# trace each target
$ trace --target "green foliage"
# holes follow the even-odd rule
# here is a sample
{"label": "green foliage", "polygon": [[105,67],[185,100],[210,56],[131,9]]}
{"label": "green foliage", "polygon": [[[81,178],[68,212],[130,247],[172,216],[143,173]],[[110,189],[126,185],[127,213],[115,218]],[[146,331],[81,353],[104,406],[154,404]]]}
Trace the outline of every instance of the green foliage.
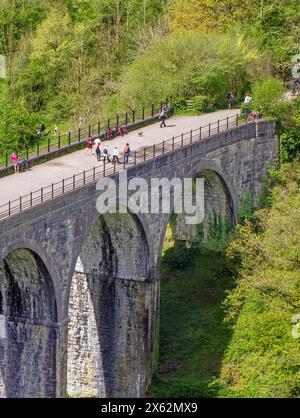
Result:
{"label": "green foliage", "polygon": [[283,82],[273,77],[267,79],[258,81],[253,85],[252,92],[253,90],[252,110],[256,111],[261,113],[263,117],[268,117],[275,118],[281,120],[285,117],[291,105],[288,101],[284,99],[285,86],[284,86]]}
{"label": "green foliage", "polygon": [[177,99],[173,101],[172,105],[175,112],[179,110],[186,110],[186,99],[181,97],[182,98],[177,98]]}
{"label": "green foliage", "polygon": [[6,83],[2,82],[0,85],[0,137],[3,138],[0,144],[0,151],[2,155],[5,150],[11,151],[16,151],[25,144],[32,144],[36,139],[34,127],[38,127],[41,122],[38,115],[34,113],[30,113],[27,109],[22,98],[12,103],[8,93],[8,89]]}
{"label": "green foliage", "polygon": [[[287,181],[281,170],[280,170],[275,167],[269,166],[266,170],[265,174],[261,181],[261,190],[257,202],[255,210],[256,209],[271,208],[274,203],[273,195],[273,191],[274,187],[281,185],[282,187],[286,185]],[[248,218],[253,221],[253,215]],[[244,215],[243,219],[247,218],[245,216]],[[250,214],[251,215],[251,211]]]}
{"label": "green foliage", "polygon": [[224,99],[227,95],[225,93],[229,91],[229,81],[225,73],[220,69],[215,69],[194,78],[193,80],[196,86],[198,91],[206,96],[208,101],[204,110],[209,107],[210,102],[211,104],[211,108],[220,104],[224,103]]}
{"label": "green foliage", "polygon": [[194,247],[191,249],[187,247],[184,241],[176,241],[174,246],[170,248],[164,252],[164,262],[170,271],[176,271],[184,269],[187,265],[191,265],[194,261],[195,249]]}
{"label": "green foliage", "polygon": [[192,97],[198,94],[209,96],[211,104],[215,105],[216,101],[226,103],[228,88],[237,97],[241,95],[253,78],[253,73],[258,71],[263,74],[268,71],[262,55],[242,37],[216,34],[212,33],[208,34],[188,32],[180,36],[171,35],[163,38],[156,39],[145,54],[139,56],[128,66],[116,88],[117,94],[108,99],[104,108],[116,107],[121,110],[128,107],[141,106],[145,101],[145,97],[150,101],[156,102],[161,97]]}
{"label": "green foliage", "polygon": [[295,102],[294,102],[291,113],[287,119],[284,124],[284,129],[280,133],[281,157],[281,162],[289,162],[296,158],[299,154],[300,150],[300,96]]}
{"label": "green foliage", "polygon": [[257,47],[266,52],[272,58],[272,65],[277,74],[284,79],[290,80],[291,62],[292,56],[299,53],[299,42],[300,28],[299,24],[300,8],[300,4],[298,0],[287,0],[283,1],[279,0],[255,0],[252,5],[248,18],[243,23],[243,28],[244,32],[249,38],[254,40]]}
{"label": "green foliage", "polygon": [[205,112],[209,107],[210,102],[210,98],[208,96],[202,95],[198,95],[194,97],[194,106],[195,110],[200,113]]}
{"label": "green foliage", "polygon": [[287,162],[291,161],[297,157],[300,151],[300,135],[299,131],[292,130],[287,129],[285,132],[280,135],[281,157],[281,161],[283,162]]}
{"label": "green foliage", "polygon": [[255,214],[254,213],[256,206],[254,199],[253,194],[249,192],[245,192],[242,197],[240,204],[240,207],[238,215],[238,219],[239,223],[243,223],[246,221],[244,220],[249,220],[253,222],[257,219]]}
{"label": "green foliage", "polygon": [[299,264],[300,232],[298,227],[300,220],[300,198],[299,194],[300,174],[299,163],[291,166],[286,166],[278,177],[279,182],[272,191],[273,207],[270,211],[263,210],[258,212],[260,228],[255,230],[249,222],[237,228],[237,232],[228,249],[228,256],[238,268],[237,288],[229,293],[227,300],[228,312],[228,319],[235,319],[234,331],[232,341],[226,353],[222,368],[220,381],[223,388],[219,393],[228,396],[272,397],[298,397],[300,390],[299,357],[299,341],[292,336],[292,316],[300,312]]}
{"label": "green foliage", "polygon": [[148,395],[152,397],[213,397],[217,395],[218,386],[217,379],[224,351],[230,339],[231,334],[229,325],[224,323],[224,311],[222,307],[222,302],[225,297],[225,290],[232,288],[232,280],[226,269],[226,261],[224,253],[205,250],[184,249],[188,252],[193,252],[193,262],[185,263],[180,271],[169,270],[169,265],[163,256],[162,263],[161,289],[160,341],[158,370],[155,374]]}
{"label": "green foliage", "polygon": [[[237,0],[223,2],[216,6],[214,0],[195,0],[188,2],[173,2],[169,10],[170,0],[44,0],[1,0],[0,5],[0,51],[6,55],[9,92],[12,103],[21,100],[25,113],[39,114],[39,119],[45,118],[56,124],[66,126],[67,121],[75,127],[81,114],[87,123],[126,109],[140,107],[170,95],[181,98],[175,103],[176,111],[185,112],[183,98],[195,98],[195,112],[211,111],[226,106],[227,93],[231,91],[238,103],[258,74],[263,82],[261,88],[257,85],[254,92],[253,104],[268,116],[285,119],[287,105],[275,95],[282,90],[278,83],[268,80],[268,76],[276,70],[281,77],[286,77],[291,67],[291,57],[296,51],[296,42],[299,31],[299,2],[292,0],[275,2],[255,0],[250,4]],[[284,159],[293,157],[297,148],[294,130],[283,137]],[[167,12],[171,15],[171,28],[176,27],[176,35],[169,32],[166,16]],[[232,25],[232,14],[237,23]]]}
{"label": "green foliage", "polygon": [[[139,49],[143,49],[156,34],[156,26],[159,33],[161,26],[160,19],[164,15],[168,0],[154,0],[141,2],[137,0],[51,0],[47,1],[27,0],[15,0],[9,1],[1,0],[0,5],[0,52],[4,52],[7,57],[9,94],[12,102],[22,101],[25,113],[39,113],[40,119],[47,115],[47,119],[59,125],[63,121],[68,120],[77,125],[79,114],[88,122],[99,118],[103,97],[115,91],[115,82],[126,63],[132,60]],[[109,109],[110,116],[114,109]]]}
{"label": "green foliage", "polygon": [[24,34],[36,29],[38,25],[46,16],[51,2],[47,0],[39,1],[41,0],[0,0],[0,53],[8,54],[14,51],[18,42]]}

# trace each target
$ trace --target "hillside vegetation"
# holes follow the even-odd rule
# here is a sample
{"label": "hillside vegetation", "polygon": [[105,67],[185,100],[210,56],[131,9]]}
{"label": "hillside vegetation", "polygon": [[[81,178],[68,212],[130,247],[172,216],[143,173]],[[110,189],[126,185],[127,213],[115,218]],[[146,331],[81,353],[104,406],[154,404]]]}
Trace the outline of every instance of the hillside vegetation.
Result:
{"label": "hillside vegetation", "polygon": [[172,96],[180,108],[182,100],[193,98],[197,112],[210,111],[225,105],[228,92],[233,92],[236,104],[240,102],[246,92],[251,90],[255,82],[275,77],[285,82],[290,80],[291,62],[292,56],[298,52],[300,6],[298,0],[250,0],[221,0],[96,0],[0,0],[0,53],[5,55],[7,66],[7,78],[0,85],[1,106],[0,111],[0,151],[16,148],[22,144],[37,141],[35,130],[43,120],[51,134],[56,123],[60,131],[78,127],[79,116],[83,116],[85,124],[144,105]]}
{"label": "hillside vegetation", "polygon": [[[159,367],[149,391],[150,396],[249,397],[300,397],[300,334],[299,329],[300,315],[300,162],[285,166],[279,171],[271,171],[268,180],[268,192],[265,196],[265,203],[268,207],[255,212],[252,217],[244,220],[229,237],[230,243],[224,251],[207,250],[203,247],[188,249],[173,241],[173,248],[168,241],[163,260],[161,302],[161,339]],[[179,258],[178,246],[186,261],[179,269],[173,259]]]}

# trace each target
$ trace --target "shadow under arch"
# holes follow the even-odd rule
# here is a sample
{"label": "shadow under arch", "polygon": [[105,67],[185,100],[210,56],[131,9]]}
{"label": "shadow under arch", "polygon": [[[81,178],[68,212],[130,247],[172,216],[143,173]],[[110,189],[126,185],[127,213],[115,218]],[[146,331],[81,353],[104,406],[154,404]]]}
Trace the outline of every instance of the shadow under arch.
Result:
{"label": "shadow under arch", "polygon": [[[144,226],[138,217],[130,213],[106,213],[97,217],[86,237],[77,260],[70,290],[69,304],[68,351],[68,360],[67,393],[73,396],[98,396],[102,397],[131,396],[138,396],[147,379],[147,373],[142,366],[148,358],[148,351],[152,351],[151,343],[148,339],[152,331],[150,305],[146,295],[152,292],[153,285],[150,279],[150,253]],[[141,347],[136,346],[146,335],[146,345]]]}
{"label": "shadow under arch", "polygon": [[205,179],[209,173],[213,178],[218,179],[221,186],[220,191],[223,192],[226,197],[228,206],[228,214],[232,220],[233,223],[236,223],[237,219],[237,215],[239,207],[239,199],[237,194],[236,189],[231,178],[226,174],[222,167],[214,161],[205,159],[200,161],[193,165],[189,172],[190,177],[201,177],[201,173]]}
{"label": "shadow under arch", "polygon": [[[236,224],[238,207],[238,198],[232,183],[226,176],[221,168],[214,161],[201,161],[189,168],[186,176],[193,179],[200,178],[204,178],[204,219],[202,225],[204,242],[208,239],[212,223],[222,217],[222,221],[232,225]],[[200,225],[189,225],[185,223],[186,213],[174,214],[174,203],[173,201],[169,216],[165,217],[160,239],[157,266],[157,274],[159,277],[159,272],[161,260],[161,255],[167,232],[169,226],[173,217],[176,218],[176,228],[174,225],[174,237],[181,241],[185,241],[198,233]]]}
{"label": "shadow under arch", "polygon": [[30,249],[18,247],[6,253],[0,262],[0,289],[2,302],[1,306],[0,349],[0,397],[55,397],[57,393],[56,359],[57,355],[56,350],[58,338],[57,326],[58,318],[56,294],[50,273],[42,258],[35,252]]}

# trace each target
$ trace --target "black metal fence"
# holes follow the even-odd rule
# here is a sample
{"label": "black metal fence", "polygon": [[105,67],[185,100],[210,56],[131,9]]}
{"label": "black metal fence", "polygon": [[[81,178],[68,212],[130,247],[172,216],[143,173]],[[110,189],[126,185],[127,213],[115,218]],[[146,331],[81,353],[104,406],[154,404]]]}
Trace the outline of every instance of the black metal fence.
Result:
{"label": "black metal fence", "polygon": [[[128,129],[132,129],[144,123],[149,123],[154,121],[159,115],[165,106],[171,106],[172,99],[165,98],[167,99],[156,105],[145,106],[141,109],[128,111],[121,116],[117,115],[113,118],[109,118],[104,121],[100,121],[95,124],[76,129],[56,136],[48,134],[41,138],[40,143],[36,143],[35,145],[25,145],[18,153],[23,155],[21,159],[25,158],[29,161],[41,158],[46,158],[57,151],[63,150],[68,152],[68,148],[71,149],[77,144],[84,143],[90,137],[94,137],[98,136],[102,138],[106,138],[108,129],[112,129],[112,135],[116,134],[116,127],[120,125],[125,127]],[[11,169],[13,165],[9,155],[16,150],[11,149],[4,152],[4,153],[0,159],[0,171],[7,171],[4,169]]]}
{"label": "black metal fence", "polygon": [[104,177],[112,175],[119,171],[154,159],[160,156],[214,135],[239,126],[239,114],[217,121],[182,134],[172,138],[136,151],[132,151],[128,164],[125,164],[125,160],[120,164],[103,162],[100,166],[96,166],[89,170],[65,179],[34,191],[17,199],[0,206],[0,221],[1,221],[18,214],[33,207],[95,182]]}

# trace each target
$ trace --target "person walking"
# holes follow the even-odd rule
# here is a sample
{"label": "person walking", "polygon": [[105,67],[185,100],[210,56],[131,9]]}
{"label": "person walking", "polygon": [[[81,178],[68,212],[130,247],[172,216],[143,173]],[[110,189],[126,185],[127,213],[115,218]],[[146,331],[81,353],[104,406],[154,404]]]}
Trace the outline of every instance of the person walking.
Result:
{"label": "person walking", "polygon": [[233,94],[230,92],[227,96],[228,108],[231,109],[232,107],[232,105],[234,98]]}
{"label": "person walking", "polygon": [[101,148],[101,139],[98,137],[97,136],[93,142],[94,147],[95,145],[95,151],[97,148],[98,144],[99,144]]}
{"label": "person walking", "polygon": [[90,150],[90,155],[92,154],[93,144],[93,138],[91,137],[90,136],[87,140],[86,150],[85,154],[86,156],[89,152]]}
{"label": "person walking", "polygon": [[161,121],[160,128],[166,127],[166,126],[165,122],[168,117],[167,114],[167,109],[168,108],[164,107],[161,112],[159,116],[159,118]]}
{"label": "person walking", "polygon": [[96,146],[96,153],[97,161],[101,161],[101,140],[100,143],[99,142]]}
{"label": "person walking", "polygon": [[114,163],[117,162],[120,164],[119,157],[118,158],[119,152],[119,151],[116,145],[114,148],[114,150],[112,156],[112,164],[116,164]]}
{"label": "person walking", "polygon": [[15,174],[18,173],[19,173],[19,159],[17,154],[15,153],[14,152],[11,156],[11,160],[13,164]]}
{"label": "person walking", "polygon": [[54,135],[57,136],[59,135],[59,133],[57,125],[55,125],[54,130]]}
{"label": "person walking", "polygon": [[130,154],[130,148],[129,143],[126,143],[126,145],[124,149],[124,154],[125,164],[129,163],[128,162],[128,161]]}
{"label": "person walking", "polygon": [[111,162],[109,154],[109,149],[107,144],[105,144],[103,148],[103,161],[104,163],[107,159],[108,162]]}

